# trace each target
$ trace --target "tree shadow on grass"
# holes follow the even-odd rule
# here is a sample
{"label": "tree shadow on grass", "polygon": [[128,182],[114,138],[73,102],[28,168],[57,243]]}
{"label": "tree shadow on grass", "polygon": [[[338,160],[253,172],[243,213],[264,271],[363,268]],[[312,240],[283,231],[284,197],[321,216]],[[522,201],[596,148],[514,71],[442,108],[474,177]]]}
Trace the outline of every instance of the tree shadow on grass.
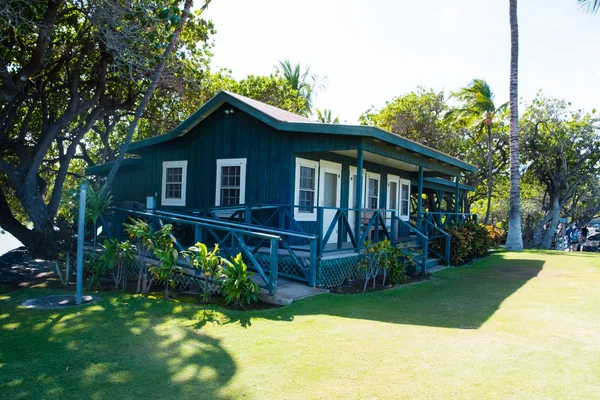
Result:
{"label": "tree shadow on grass", "polygon": [[296,315],[309,314],[315,312],[347,318],[371,320],[390,323],[464,329],[477,329],[496,312],[504,301],[540,273],[545,262],[541,260],[519,259],[504,260],[502,254],[496,254],[471,265],[442,271],[431,280],[394,289],[363,294],[341,295],[323,295],[293,305],[288,309],[281,309]]}
{"label": "tree shadow on grass", "polygon": [[[150,299],[125,295],[113,295],[94,305],[60,310],[31,310],[15,307],[21,299],[10,299],[10,306],[0,303],[0,397],[15,399],[61,398],[88,399],[192,398],[223,399],[231,398],[221,391],[236,373],[236,365],[230,354],[223,348],[219,340],[189,328],[177,318],[188,319],[192,316],[172,304]],[[28,296],[37,296],[36,291],[29,291]]]}

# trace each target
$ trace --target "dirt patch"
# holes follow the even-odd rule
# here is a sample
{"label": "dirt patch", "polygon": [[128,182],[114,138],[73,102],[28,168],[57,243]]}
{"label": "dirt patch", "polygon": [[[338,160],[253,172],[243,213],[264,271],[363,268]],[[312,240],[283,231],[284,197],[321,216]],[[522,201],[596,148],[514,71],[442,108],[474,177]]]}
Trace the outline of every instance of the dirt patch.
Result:
{"label": "dirt patch", "polygon": [[[32,309],[59,309],[68,308],[76,306],[79,306],[76,301],[76,296],[72,294],[66,294],[62,295],[53,295],[25,301],[21,306]],[[99,300],[100,300],[100,297],[87,295],[82,297],[82,302],[80,305],[90,304]]]}
{"label": "dirt patch", "polygon": [[402,284],[391,284],[387,283],[383,286],[382,282],[382,278],[378,278],[374,287],[372,282],[368,282],[366,290],[364,292],[364,280],[347,281],[343,284],[335,288],[330,289],[330,293],[337,294],[356,294],[366,292],[375,292],[386,290],[403,286],[413,283],[421,282],[431,278],[424,278],[417,276],[409,276],[407,282]]}
{"label": "dirt patch", "polygon": [[27,251],[24,247],[20,247],[5,254],[0,257],[0,286],[4,292],[30,287],[47,281],[53,274],[53,264],[45,260],[33,259],[30,258]]}

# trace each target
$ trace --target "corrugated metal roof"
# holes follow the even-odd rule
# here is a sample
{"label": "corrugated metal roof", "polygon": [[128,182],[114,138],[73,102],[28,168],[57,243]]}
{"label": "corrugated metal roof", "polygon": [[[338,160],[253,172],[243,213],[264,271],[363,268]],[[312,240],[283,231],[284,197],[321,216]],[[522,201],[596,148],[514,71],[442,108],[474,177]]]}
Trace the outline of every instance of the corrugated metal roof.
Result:
{"label": "corrugated metal roof", "polygon": [[316,122],[307,118],[282,109],[269,105],[247,97],[227,91],[222,91],[233,97],[253,108],[277,120],[284,122],[308,122],[313,123]]}

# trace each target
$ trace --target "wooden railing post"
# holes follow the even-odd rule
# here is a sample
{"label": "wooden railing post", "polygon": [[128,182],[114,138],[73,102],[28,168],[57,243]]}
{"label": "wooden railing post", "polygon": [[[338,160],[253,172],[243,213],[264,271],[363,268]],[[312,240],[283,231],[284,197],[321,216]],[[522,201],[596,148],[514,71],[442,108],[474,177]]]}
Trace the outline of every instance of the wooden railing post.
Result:
{"label": "wooden railing post", "polygon": [[459,182],[459,176],[456,176],[455,191],[454,207],[455,215],[455,221],[458,225],[459,219],[459,210],[458,212],[459,204],[460,191]]}
{"label": "wooden railing post", "polygon": [[447,266],[450,266],[451,262],[450,261],[451,248],[450,247],[451,241],[450,236],[446,236],[446,246],[445,255],[447,263]]}
{"label": "wooden railing post", "polygon": [[308,282],[309,280],[309,286],[314,287],[316,286],[316,280],[317,258],[317,240],[310,240],[309,244],[310,248],[309,271]]}
{"label": "wooden railing post", "polygon": [[324,232],[323,226],[324,216],[324,212],[323,208],[319,206],[318,208],[317,206],[317,225],[318,239],[317,254],[318,258],[321,258],[323,253],[323,249],[325,245],[324,240],[323,242],[324,236],[323,238]]}
{"label": "wooden railing post", "polygon": [[250,224],[251,224],[252,220],[251,217],[251,213],[252,209],[251,205],[245,205],[244,219],[245,223]]}
{"label": "wooden railing post", "polygon": [[278,238],[270,238],[270,263],[269,286],[269,294],[273,296],[275,295],[277,290],[278,276],[278,252],[279,248],[278,243]]}
{"label": "wooden railing post", "polygon": [[423,276],[425,275],[426,271],[426,267],[428,252],[428,240],[426,237],[422,246],[421,266],[421,271]]}
{"label": "wooden railing post", "polygon": [[390,230],[391,242],[393,243],[397,242],[397,231],[396,227],[397,223],[396,218],[396,212],[392,210],[390,221]]}

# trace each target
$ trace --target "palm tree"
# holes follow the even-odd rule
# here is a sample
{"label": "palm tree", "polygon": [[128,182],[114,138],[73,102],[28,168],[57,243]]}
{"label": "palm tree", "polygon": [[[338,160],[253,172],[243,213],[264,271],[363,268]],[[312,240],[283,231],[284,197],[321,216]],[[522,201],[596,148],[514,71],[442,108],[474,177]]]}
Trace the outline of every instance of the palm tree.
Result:
{"label": "palm tree", "polygon": [[594,13],[600,10],[600,0],[578,0],[578,3],[589,12]]}
{"label": "palm tree", "polygon": [[506,102],[497,108],[494,103],[494,94],[487,82],[481,79],[474,79],[469,85],[452,94],[463,102],[463,108],[459,109],[459,118],[463,120],[469,125],[473,126],[481,132],[485,131],[487,138],[488,185],[487,202],[487,207],[484,224],[488,225],[489,221],[493,183],[493,153],[492,146],[493,142],[492,129],[494,120],[497,114],[502,114],[508,105]]}
{"label": "palm tree", "polygon": [[302,73],[300,64],[292,65],[288,59],[283,61],[279,61],[278,69],[282,74],[284,78],[290,85],[293,89],[297,91],[299,96],[305,100],[306,108],[301,113],[305,115],[308,115],[312,113],[313,101],[313,97],[316,87],[317,76],[311,73],[308,67]]}
{"label": "palm tree", "polygon": [[316,111],[317,115],[317,120],[322,123],[333,124],[339,124],[339,116],[334,117],[333,119],[331,110],[327,109],[321,110],[317,109]]}
{"label": "palm tree", "polygon": [[511,42],[510,79],[509,102],[510,100],[510,169],[509,222],[508,232],[506,244],[506,249],[514,251],[523,251],[523,245],[521,227],[520,196],[520,168],[519,145],[518,110],[518,49],[519,45],[518,32],[517,7],[517,0],[509,0],[509,14],[510,20]]}

